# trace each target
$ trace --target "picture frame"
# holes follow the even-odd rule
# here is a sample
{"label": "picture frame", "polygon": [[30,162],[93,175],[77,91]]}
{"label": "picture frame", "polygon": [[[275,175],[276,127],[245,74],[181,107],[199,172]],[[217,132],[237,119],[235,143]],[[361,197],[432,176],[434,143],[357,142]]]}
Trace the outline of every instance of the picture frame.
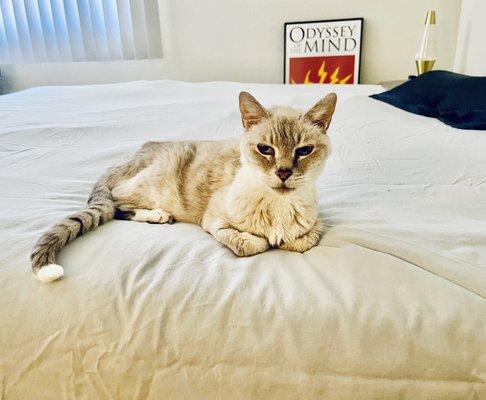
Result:
{"label": "picture frame", "polygon": [[364,25],[364,18],[354,18],[291,22],[284,23],[284,70],[283,83],[288,84],[326,83],[335,84],[356,84],[360,83],[362,44]]}

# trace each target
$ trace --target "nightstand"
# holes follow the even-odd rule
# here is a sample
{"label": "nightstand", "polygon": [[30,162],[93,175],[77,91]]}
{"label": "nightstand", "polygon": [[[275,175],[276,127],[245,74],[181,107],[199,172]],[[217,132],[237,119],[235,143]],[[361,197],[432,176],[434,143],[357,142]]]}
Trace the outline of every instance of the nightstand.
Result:
{"label": "nightstand", "polygon": [[387,90],[393,89],[394,88],[406,82],[408,80],[395,80],[391,81],[388,81],[380,82],[380,85],[386,89]]}

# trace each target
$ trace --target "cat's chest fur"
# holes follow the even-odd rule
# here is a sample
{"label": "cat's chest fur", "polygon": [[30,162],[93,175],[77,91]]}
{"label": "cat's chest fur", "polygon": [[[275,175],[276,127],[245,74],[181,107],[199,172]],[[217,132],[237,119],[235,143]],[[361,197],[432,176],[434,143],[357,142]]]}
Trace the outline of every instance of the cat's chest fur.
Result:
{"label": "cat's chest fur", "polygon": [[232,226],[238,230],[248,232],[261,237],[266,237],[272,246],[278,246],[284,243],[291,242],[309,231],[315,223],[317,218],[317,202],[314,190],[305,188],[285,193],[273,192],[267,188],[253,187],[251,191],[246,187],[237,184],[229,188],[225,203],[226,215]]}

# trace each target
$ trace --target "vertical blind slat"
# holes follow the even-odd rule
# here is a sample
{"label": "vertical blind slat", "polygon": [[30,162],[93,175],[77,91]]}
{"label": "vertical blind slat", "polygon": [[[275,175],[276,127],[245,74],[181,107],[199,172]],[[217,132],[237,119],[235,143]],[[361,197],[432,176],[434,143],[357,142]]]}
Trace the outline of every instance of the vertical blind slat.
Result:
{"label": "vertical blind slat", "polygon": [[106,31],[105,22],[103,16],[103,8],[100,0],[89,0],[90,7],[90,11],[91,21],[93,32],[94,37],[96,38],[95,42],[98,56],[97,59],[102,60],[109,60],[110,58],[108,45]]}
{"label": "vertical blind slat", "polygon": [[27,19],[23,0],[17,0],[12,2],[13,8],[19,39],[20,45],[20,49],[22,54],[22,58],[28,62],[33,62],[34,58],[31,42],[31,37],[29,31]]}
{"label": "vertical blind slat", "polygon": [[56,62],[60,61],[60,57],[58,47],[56,34],[52,15],[50,7],[50,0],[38,0],[40,18],[43,29],[44,35],[44,41],[48,58],[48,60],[52,62]]}
{"label": "vertical blind slat", "polygon": [[31,38],[31,42],[34,58],[37,62],[45,62],[48,60],[46,48],[44,39],[44,35],[42,27],[40,20],[40,15],[37,0],[24,0],[25,9]]}
{"label": "vertical blind slat", "polygon": [[117,9],[118,17],[120,25],[120,31],[122,46],[122,51],[124,59],[135,59],[135,51],[133,33],[131,13],[130,0],[117,0]]}
{"label": "vertical blind slat", "polygon": [[85,51],[79,16],[76,0],[64,0],[64,7],[66,23],[68,29],[70,44],[71,52],[73,57],[72,61],[87,61]]}
{"label": "vertical blind slat", "polygon": [[103,8],[103,13],[105,22],[107,38],[110,56],[110,59],[115,60],[123,58],[120,32],[118,16],[116,4],[116,0],[102,0]]}
{"label": "vertical blind slat", "polygon": [[72,61],[73,58],[71,53],[71,49],[70,42],[65,15],[63,0],[51,0],[51,8],[54,25],[55,30],[57,39],[58,47],[59,52],[61,61]]}
{"label": "vertical blind slat", "polygon": [[134,42],[135,52],[136,58],[148,58],[147,34],[146,29],[145,13],[144,0],[130,0],[130,6],[132,18],[133,23],[132,23]]}
{"label": "vertical blind slat", "polygon": [[17,62],[22,59],[20,48],[20,41],[18,36],[12,4],[11,4],[10,0],[0,0],[0,6],[2,10],[2,14],[3,18],[4,26],[10,57],[10,62]]}
{"label": "vertical blind slat", "polygon": [[145,12],[146,28],[148,44],[149,56],[151,58],[162,58],[162,46],[161,41],[159,13],[158,5],[157,0],[145,0]]}
{"label": "vertical blind slat", "polygon": [[158,4],[158,0],[0,0],[0,63],[45,62],[59,62],[157,58],[162,56]]}
{"label": "vertical blind slat", "polygon": [[1,5],[0,6],[0,62],[5,63],[9,63],[11,62],[10,51],[9,53],[8,43],[5,26],[4,25],[4,19],[3,17]]}
{"label": "vertical blind slat", "polygon": [[79,18],[83,39],[84,47],[87,61],[96,60],[97,58],[97,49],[95,43],[94,34],[92,29],[90,12],[88,0],[77,0]]}

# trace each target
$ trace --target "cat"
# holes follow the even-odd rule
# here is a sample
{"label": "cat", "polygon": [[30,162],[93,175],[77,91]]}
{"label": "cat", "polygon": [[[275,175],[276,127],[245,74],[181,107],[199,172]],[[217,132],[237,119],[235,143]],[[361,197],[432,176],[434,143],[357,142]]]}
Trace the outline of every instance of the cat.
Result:
{"label": "cat", "polygon": [[334,93],[328,94],[305,113],[289,107],[264,108],[250,93],[242,92],[239,97],[239,105],[244,131],[241,139],[193,142],[147,142],[128,162],[110,169],[95,185],[88,200],[86,209],[68,217],[45,232],[37,242],[31,254],[32,271],[40,281],[51,282],[64,276],[64,268],[56,264],[56,256],[65,245],[79,236],[115,218],[136,221],[162,224],[177,221],[198,224],[238,256],[252,256],[273,247],[296,252],[305,252],[319,243],[324,228],[317,217],[316,181],[330,152],[329,140],[326,133],[335,109],[337,97]]}

